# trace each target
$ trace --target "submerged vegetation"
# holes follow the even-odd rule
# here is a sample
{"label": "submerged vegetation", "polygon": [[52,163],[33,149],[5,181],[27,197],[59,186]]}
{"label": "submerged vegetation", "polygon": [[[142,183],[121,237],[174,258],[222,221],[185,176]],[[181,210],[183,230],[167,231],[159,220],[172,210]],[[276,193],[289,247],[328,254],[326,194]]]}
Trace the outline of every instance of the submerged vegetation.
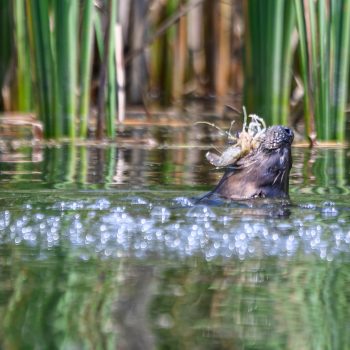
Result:
{"label": "submerged vegetation", "polygon": [[20,0],[2,0],[0,7],[0,111],[35,111],[42,122],[46,138],[102,136],[114,138],[117,114],[122,121],[125,95],[129,105],[142,104],[147,112],[156,103],[166,106],[186,106],[186,102],[198,97],[209,99],[215,95],[216,106],[232,105],[238,107],[245,103],[250,111],[260,114],[268,124],[296,124],[304,126],[305,136],[315,139],[344,141],[348,94],[350,19],[350,0],[329,1],[317,0],[256,0],[238,1],[184,0],[152,1],[84,0],[80,1],[58,0],[25,0],[25,7]]}

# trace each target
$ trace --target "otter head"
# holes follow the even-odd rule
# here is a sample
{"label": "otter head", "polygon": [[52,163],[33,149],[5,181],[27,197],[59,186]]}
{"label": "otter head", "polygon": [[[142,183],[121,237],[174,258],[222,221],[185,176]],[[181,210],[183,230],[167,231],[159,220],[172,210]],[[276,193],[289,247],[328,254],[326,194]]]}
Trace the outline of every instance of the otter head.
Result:
{"label": "otter head", "polygon": [[266,130],[265,137],[264,137],[260,147],[263,149],[268,150],[272,150],[279,149],[285,147],[290,148],[293,141],[294,137],[293,131],[290,128],[278,125],[270,127]]}
{"label": "otter head", "polygon": [[265,134],[258,148],[253,150],[247,155],[239,160],[228,168],[221,180],[213,192],[223,197],[231,199],[245,199],[258,197],[273,198],[284,198],[288,197],[289,183],[289,175],[292,164],[291,147],[294,137],[292,130],[283,126],[272,126],[266,130]]}

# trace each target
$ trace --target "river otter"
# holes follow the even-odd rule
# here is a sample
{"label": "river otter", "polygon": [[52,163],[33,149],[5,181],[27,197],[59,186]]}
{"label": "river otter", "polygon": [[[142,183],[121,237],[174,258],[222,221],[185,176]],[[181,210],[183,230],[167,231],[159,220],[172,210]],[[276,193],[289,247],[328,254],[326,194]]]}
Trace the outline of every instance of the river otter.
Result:
{"label": "river otter", "polygon": [[209,198],[214,195],[229,199],[265,198],[288,198],[289,186],[289,175],[292,164],[291,147],[294,137],[292,130],[283,126],[272,126],[266,130],[266,135],[258,148],[253,150],[247,155],[243,157],[227,168],[225,173],[216,187],[206,195],[200,199]]}

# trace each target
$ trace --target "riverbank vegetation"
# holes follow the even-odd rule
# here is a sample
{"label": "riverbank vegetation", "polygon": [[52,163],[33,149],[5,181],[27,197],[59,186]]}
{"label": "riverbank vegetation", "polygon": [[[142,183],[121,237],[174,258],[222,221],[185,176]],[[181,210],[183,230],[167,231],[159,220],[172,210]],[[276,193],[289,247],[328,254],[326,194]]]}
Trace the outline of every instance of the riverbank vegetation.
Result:
{"label": "riverbank vegetation", "polygon": [[216,111],[221,113],[225,104],[240,110],[244,103],[250,113],[257,113],[270,124],[278,123],[295,126],[311,139],[344,141],[346,133],[346,110],[348,99],[350,14],[350,0],[325,1],[321,0],[248,0],[243,2],[236,0],[219,1],[203,0],[155,0],[151,1],[85,0],[80,1],[58,0],[2,0],[0,7],[0,82],[1,88],[0,111],[35,112],[43,124],[45,138],[79,137],[114,138],[116,122],[124,119],[125,99],[128,106],[141,105],[147,114],[160,107],[178,107],[184,111],[189,102],[211,102]]}

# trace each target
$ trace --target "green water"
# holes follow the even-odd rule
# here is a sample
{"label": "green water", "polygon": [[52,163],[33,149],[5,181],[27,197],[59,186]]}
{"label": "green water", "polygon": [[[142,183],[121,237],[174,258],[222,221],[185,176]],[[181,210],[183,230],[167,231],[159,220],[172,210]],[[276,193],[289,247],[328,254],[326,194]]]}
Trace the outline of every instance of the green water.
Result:
{"label": "green water", "polygon": [[181,147],[176,144],[151,149],[143,144],[127,146],[52,146],[22,147],[0,156],[0,349],[290,349],[350,349],[350,210],[349,191],[350,151],[346,149],[323,150],[293,149],[294,164],[291,176],[291,204],[279,201],[262,201],[193,206],[191,199],[211,189],[222,175],[204,162],[205,150],[200,147]]}

